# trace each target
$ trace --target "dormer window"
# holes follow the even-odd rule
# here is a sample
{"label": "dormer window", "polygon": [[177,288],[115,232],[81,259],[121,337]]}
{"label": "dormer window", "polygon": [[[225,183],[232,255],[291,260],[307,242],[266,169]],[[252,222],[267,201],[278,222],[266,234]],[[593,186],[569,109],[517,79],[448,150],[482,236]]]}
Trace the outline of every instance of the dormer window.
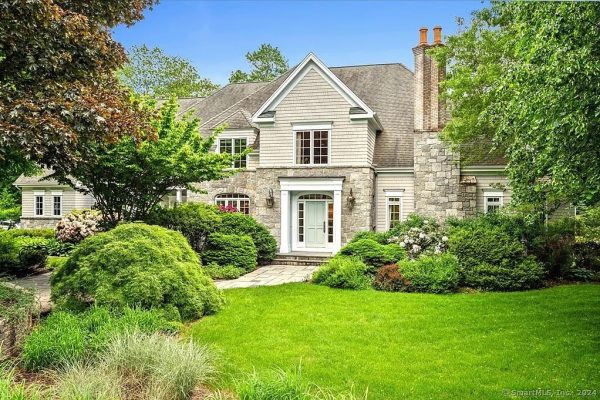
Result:
{"label": "dormer window", "polygon": [[303,130],[295,131],[295,164],[314,165],[329,164],[329,142],[330,130],[318,130]]}
{"label": "dormer window", "polygon": [[[218,142],[218,152],[230,154],[234,157],[242,153],[246,150],[248,141],[247,138],[220,138]],[[246,168],[247,162],[246,157],[235,159],[232,165],[233,168]]]}

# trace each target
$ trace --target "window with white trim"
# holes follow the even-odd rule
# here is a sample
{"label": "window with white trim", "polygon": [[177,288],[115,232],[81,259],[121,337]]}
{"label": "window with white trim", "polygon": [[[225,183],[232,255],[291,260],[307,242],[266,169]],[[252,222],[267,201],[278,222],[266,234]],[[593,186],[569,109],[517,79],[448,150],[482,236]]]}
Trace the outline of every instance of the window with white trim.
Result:
{"label": "window with white trim", "polygon": [[318,130],[303,130],[295,131],[295,164],[317,165],[328,164],[329,160],[329,140],[330,130]]}
{"label": "window with white trim", "polygon": [[219,194],[215,196],[215,205],[222,207],[234,207],[237,211],[245,214],[249,214],[250,209],[249,202],[249,196],[243,194],[235,193],[228,193],[224,194]]}
{"label": "window with white trim", "polygon": [[400,223],[402,219],[403,207],[403,191],[385,191],[386,199],[386,225],[387,229],[393,228],[396,224]]}
{"label": "window with white trim", "polygon": [[44,195],[43,191],[38,193],[34,193],[34,214],[37,216],[43,216],[44,214]]}
{"label": "window with white trim", "polygon": [[[218,144],[219,149],[219,153],[226,153],[230,154],[235,157],[242,153],[246,150],[248,142],[247,138],[220,138]],[[247,162],[247,157],[245,156],[234,160],[232,167],[235,168],[246,168]]]}
{"label": "window with white trim", "polygon": [[488,192],[484,192],[484,213],[490,213],[497,212],[503,205],[503,201],[504,193],[501,191],[490,191]]}
{"label": "window with white trim", "polygon": [[62,214],[62,209],[63,203],[62,198],[63,200],[62,194],[53,194],[53,216],[61,216]]}

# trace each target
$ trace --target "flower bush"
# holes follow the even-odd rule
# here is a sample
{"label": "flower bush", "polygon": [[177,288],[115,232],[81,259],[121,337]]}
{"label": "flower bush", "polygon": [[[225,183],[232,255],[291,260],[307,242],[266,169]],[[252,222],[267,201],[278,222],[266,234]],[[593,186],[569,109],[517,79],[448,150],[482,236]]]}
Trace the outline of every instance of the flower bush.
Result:
{"label": "flower bush", "polygon": [[218,207],[220,212],[225,213],[237,213],[239,210],[234,206],[230,204],[226,205],[219,205]]}
{"label": "flower bush", "polygon": [[393,236],[388,240],[392,243],[396,243],[407,252],[409,259],[415,259],[422,255],[427,255],[440,254],[447,250],[448,239],[443,230],[435,221],[424,219],[422,227],[412,226],[404,233],[397,236]]}
{"label": "flower bush", "polygon": [[102,216],[97,210],[84,209],[86,210],[74,210],[62,218],[58,223],[55,229],[56,236],[61,242],[78,243],[87,237],[101,231],[100,224],[102,220]]}

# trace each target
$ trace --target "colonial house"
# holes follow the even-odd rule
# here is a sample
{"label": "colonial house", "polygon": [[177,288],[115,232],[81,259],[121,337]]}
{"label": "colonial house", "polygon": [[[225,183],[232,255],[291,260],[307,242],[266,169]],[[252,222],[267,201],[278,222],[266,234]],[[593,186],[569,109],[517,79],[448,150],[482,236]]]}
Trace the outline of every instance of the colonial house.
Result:
{"label": "colonial house", "polygon": [[[278,240],[281,253],[331,253],[336,251],[358,231],[367,230],[383,231],[415,212],[439,218],[461,217],[495,210],[510,202],[511,191],[506,185],[502,160],[491,156],[481,157],[477,164],[463,165],[459,155],[451,152],[438,137],[446,119],[445,109],[438,94],[439,83],[445,75],[427,53],[428,48],[441,45],[441,28],[435,26],[433,43],[429,44],[427,28],[420,29],[420,42],[413,50],[415,63],[413,72],[400,63],[329,67],[311,52],[294,68],[271,82],[229,84],[209,97],[181,99],[181,113],[190,112],[202,120],[201,132],[206,135],[221,124],[228,127],[218,136],[215,151],[238,153],[251,146],[252,152],[231,167],[244,169],[228,179],[200,184],[205,193],[177,191],[171,201],[201,201],[222,205],[232,205],[242,212],[250,214],[267,226]],[[15,184],[22,189],[23,206],[22,225],[27,226],[53,223],[70,209],[91,206],[90,199],[69,188],[35,178],[20,177]]]}

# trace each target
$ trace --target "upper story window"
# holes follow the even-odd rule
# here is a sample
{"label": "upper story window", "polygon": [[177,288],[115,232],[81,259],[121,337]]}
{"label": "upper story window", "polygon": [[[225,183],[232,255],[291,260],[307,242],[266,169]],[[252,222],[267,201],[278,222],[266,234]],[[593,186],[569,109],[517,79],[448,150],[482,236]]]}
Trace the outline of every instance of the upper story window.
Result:
{"label": "upper story window", "polygon": [[35,192],[34,195],[34,214],[37,216],[43,216],[44,214],[44,192]]}
{"label": "upper story window", "polygon": [[62,193],[53,193],[53,216],[62,216],[63,198]]}
{"label": "upper story window", "polygon": [[329,164],[329,142],[330,130],[300,130],[295,132],[295,163],[298,164],[314,165]]}
{"label": "upper story window", "polygon": [[[242,153],[246,150],[248,143],[248,138],[219,138],[218,145],[219,153],[226,153],[231,154],[233,157]],[[246,168],[247,163],[246,156],[233,161],[232,168]]]}
{"label": "upper story window", "polygon": [[484,192],[484,213],[490,213],[497,212],[503,205],[504,197],[504,193],[501,191],[490,191],[488,192]]}
{"label": "upper story window", "polygon": [[250,209],[249,202],[250,204],[249,198],[247,195],[236,193],[226,193],[224,194],[219,194],[215,196],[215,204],[220,207],[234,207],[236,210],[245,214],[249,214]]}

